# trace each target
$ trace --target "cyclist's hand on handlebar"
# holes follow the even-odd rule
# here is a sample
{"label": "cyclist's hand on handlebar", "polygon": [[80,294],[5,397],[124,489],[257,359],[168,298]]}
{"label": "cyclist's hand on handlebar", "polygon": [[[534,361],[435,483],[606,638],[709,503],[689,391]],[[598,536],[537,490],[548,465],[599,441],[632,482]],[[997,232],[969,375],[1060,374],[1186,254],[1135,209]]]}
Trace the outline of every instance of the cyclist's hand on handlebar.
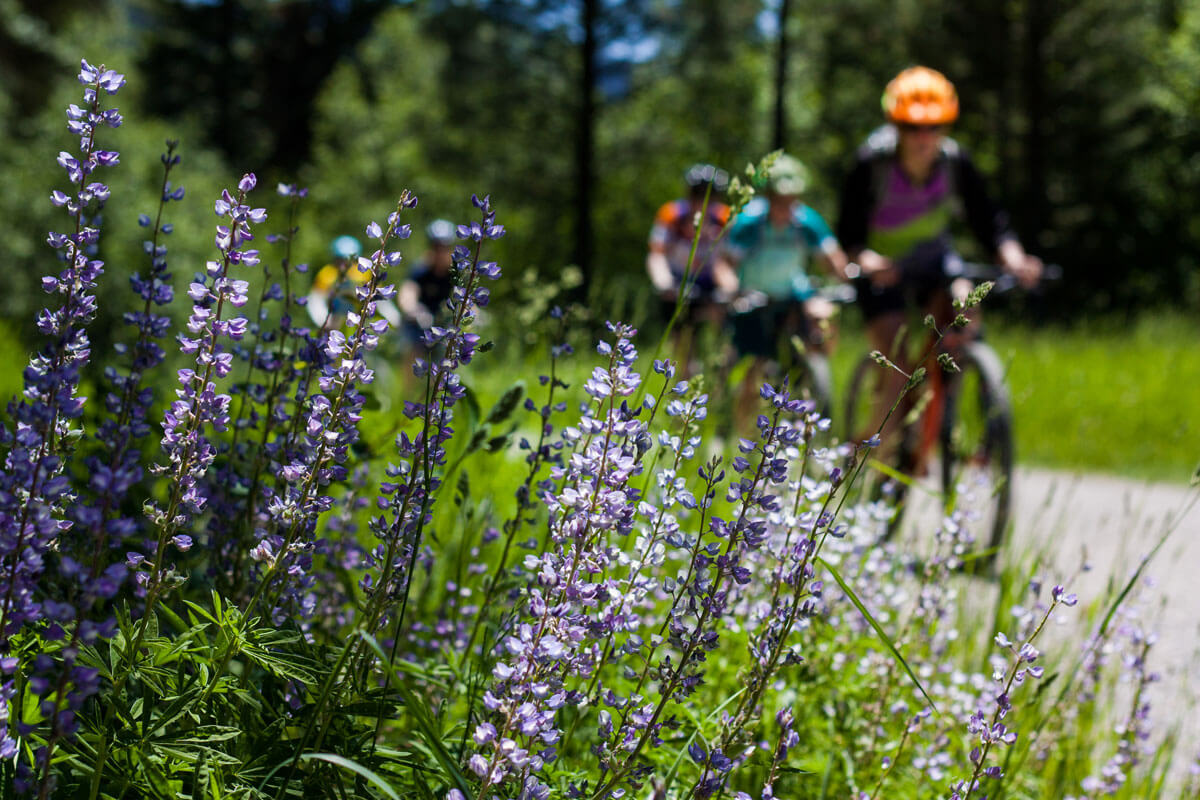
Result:
{"label": "cyclist's hand on handlebar", "polygon": [[1014,240],[1006,241],[1000,250],[1001,262],[1004,270],[1015,278],[1021,287],[1028,290],[1036,287],[1042,277],[1044,265],[1039,257],[1029,254]]}
{"label": "cyclist's hand on handlebar", "polygon": [[901,277],[899,268],[894,261],[870,250],[865,250],[860,254],[857,262],[860,268],[862,276],[868,279],[873,286],[885,288],[897,285]]}

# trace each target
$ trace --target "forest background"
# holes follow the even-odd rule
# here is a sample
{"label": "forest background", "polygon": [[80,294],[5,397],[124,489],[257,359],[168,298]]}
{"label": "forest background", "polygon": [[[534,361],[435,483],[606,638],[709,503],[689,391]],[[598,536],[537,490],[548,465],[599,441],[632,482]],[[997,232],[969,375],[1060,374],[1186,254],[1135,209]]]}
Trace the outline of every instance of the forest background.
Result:
{"label": "forest background", "polygon": [[[504,210],[509,232],[495,253],[514,275],[529,270],[547,279],[576,264],[585,279],[580,291],[598,318],[622,318],[655,328],[657,306],[642,269],[648,228],[657,205],[682,193],[681,172],[693,161],[710,161],[734,171],[778,146],[802,158],[818,177],[807,201],[831,219],[854,149],[881,120],[878,97],[885,82],[903,66],[922,62],[945,72],[959,86],[963,114],[953,133],[975,156],[1029,249],[1063,266],[1066,278],[1043,294],[1006,309],[1010,344],[1037,361],[1028,385],[1013,390],[1030,447],[1057,448],[1033,457],[1060,466],[1094,466],[1156,477],[1182,477],[1196,454],[1162,455],[1152,443],[1194,443],[1198,429],[1186,412],[1200,403],[1200,357],[1195,351],[1200,281],[1200,4],[1175,0],[847,0],[835,3],[812,0],[428,0],[414,3],[373,0],[0,0],[1,213],[7,222],[0,287],[4,355],[19,364],[30,340],[48,254],[40,232],[52,226],[54,208],[28,199],[50,194],[59,170],[42,153],[61,128],[61,109],[79,90],[66,78],[81,55],[129,73],[123,149],[153,153],[156,139],[180,138],[189,201],[179,205],[173,263],[200,267],[209,249],[207,203],[232,176],[255,170],[268,186],[280,181],[313,187],[302,221],[301,256],[320,265],[334,235],[352,233],[407,187],[421,197],[421,220],[463,217],[463,197],[488,191]],[[122,276],[138,262],[137,198],[154,197],[159,167],[151,161],[126,163],[115,180],[102,256],[118,279],[102,282],[94,345],[107,353]],[[1070,329],[1038,340],[1035,327],[1049,323]]]}

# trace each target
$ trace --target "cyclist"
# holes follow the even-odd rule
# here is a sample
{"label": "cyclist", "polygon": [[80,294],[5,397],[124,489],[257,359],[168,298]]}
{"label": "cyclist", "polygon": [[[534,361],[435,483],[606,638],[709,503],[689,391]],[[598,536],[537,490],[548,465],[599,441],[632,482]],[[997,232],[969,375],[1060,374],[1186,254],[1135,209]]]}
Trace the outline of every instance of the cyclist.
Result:
{"label": "cyclist", "polygon": [[445,318],[447,311],[446,304],[450,297],[455,284],[452,257],[452,251],[456,237],[455,225],[446,219],[435,219],[425,229],[428,247],[422,258],[412,269],[400,289],[398,297],[401,309],[406,317],[406,335],[410,342],[419,343],[422,330]]}
{"label": "cyclist", "polygon": [[[768,170],[765,198],[754,198],[735,221],[722,252],[722,260],[736,266],[740,292],[760,294],[763,302],[734,316],[734,344],[739,356],[752,355],[755,359],[754,371],[760,371],[768,360],[787,361],[790,335],[799,333],[808,345],[828,349],[828,335],[816,336],[832,314],[832,304],[817,297],[809,275],[809,264],[815,259],[842,281],[846,279],[847,258],[823,217],[800,200],[809,183],[808,170],[797,158],[781,153]],[[758,374],[746,381],[747,391],[756,390]]]}
{"label": "cyclist", "polygon": [[[314,277],[306,303],[307,310],[314,323],[323,328],[338,328],[344,323],[347,312],[357,306],[356,289],[367,282],[368,274],[358,270],[357,260],[362,254],[362,247],[358,240],[350,235],[337,236],[331,243],[330,252],[333,260],[318,271]],[[377,302],[377,311],[394,327],[400,324],[400,315],[394,304],[387,300]]]}
{"label": "cyclist", "polygon": [[[705,322],[715,328],[723,321],[723,306],[714,296],[720,293],[732,293],[736,288],[736,280],[728,267],[716,259],[715,245],[730,216],[730,208],[716,199],[728,186],[728,173],[710,164],[697,163],[688,168],[684,176],[688,191],[687,196],[664,204],[658,209],[649,238],[646,269],[659,297],[663,320],[670,320],[674,314],[682,284],[690,283],[688,302],[673,332],[677,357],[686,370],[690,360],[692,345],[692,329],[697,322]],[[694,257],[689,263],[698,217],[703,211],[704,215]]]}
{"label": "cyclist", "polygon": [[[1011,228],[1006,214],[990,200],[981,175],[964,150],[945,133],[958,116],[959,106],[955,87],[939,72],[919,65],[902,71],[886,87],[881,101],[888,122],[868,136],[842,189],[837,235],[858,268],[851,267],[872,348],[887,354],[908,371],[902,332],[910,303],[933,315],[941,329],[953,319],[952,299],[964,297],[971,285],[955,274],[961,263],[955,253],[951,236],[952,222],[961,215],[978,242],[1025,288],[1037,284],[1043,267],[1040,259],[1027,254]],[[898,396],[906,379],[891,370],[881,390],[888,397]],[[887,408],[880,397],[876,407]]]}

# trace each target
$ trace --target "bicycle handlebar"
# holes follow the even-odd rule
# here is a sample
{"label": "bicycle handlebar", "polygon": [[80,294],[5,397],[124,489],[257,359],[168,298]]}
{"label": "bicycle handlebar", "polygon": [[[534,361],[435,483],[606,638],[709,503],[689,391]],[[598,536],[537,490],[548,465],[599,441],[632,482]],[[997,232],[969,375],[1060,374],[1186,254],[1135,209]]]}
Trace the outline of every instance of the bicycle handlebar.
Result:
{"label": "bicycle handlebar", "polygon": [[[994,282],[993,293],[1000,294],[1020,287],[1014,276],[1005,272],[997,265],[978,262],[959,261],[953,278],[961,277],[974,281],[990,281]],[[711,295],[714,302],[729,306],[734,313],[743,314],[765,306],[772,300],[769,296],[758,290],[740,290],[734,293],[718,290]],[[858,292],[852,283],[836,283],[817,288],[812,296],[837,304],[851,304],[856,301]],[[1041,283],[1060,281],[1063,276],[1063,268],[1056,264],[1046,264],[1043,269]]]}
{"label": "bicycle handlebar", "polygon": [[[949,277],[961,277],[974,281],[994,281],[993,293],[1003,293],[1019,287],[1017,280],[1012,274],[1003,272],[999,266],[987,263],[959,261],[961,271]],[[1063,268],[1057,264],[1044,264],[1039,284],[1050,282],[1057,282],[1063,278]]]}

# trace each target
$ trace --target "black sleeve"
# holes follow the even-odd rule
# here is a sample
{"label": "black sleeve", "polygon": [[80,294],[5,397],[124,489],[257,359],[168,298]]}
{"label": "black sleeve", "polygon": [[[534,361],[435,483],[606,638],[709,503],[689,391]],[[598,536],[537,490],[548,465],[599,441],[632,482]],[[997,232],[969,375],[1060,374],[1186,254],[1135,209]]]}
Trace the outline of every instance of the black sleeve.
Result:
{"label": "black sleeve", "polygon": [[956,158],[958,190],[963,201],[967,224],[980,245],[991,254],[999,250],[1000,245],[1007,239],[1015,239],[1007,214],[994,203],[988,194],[983,177],[966,154],[962,153]]}
{"label": "black sleeve", "polygon": [[870,160],[860,157],[844,182],[841,194],[836,230],[836,236],[844,251],[853,258],[866,246],[868,237],[870,212],[873,204],[872,170]]}

